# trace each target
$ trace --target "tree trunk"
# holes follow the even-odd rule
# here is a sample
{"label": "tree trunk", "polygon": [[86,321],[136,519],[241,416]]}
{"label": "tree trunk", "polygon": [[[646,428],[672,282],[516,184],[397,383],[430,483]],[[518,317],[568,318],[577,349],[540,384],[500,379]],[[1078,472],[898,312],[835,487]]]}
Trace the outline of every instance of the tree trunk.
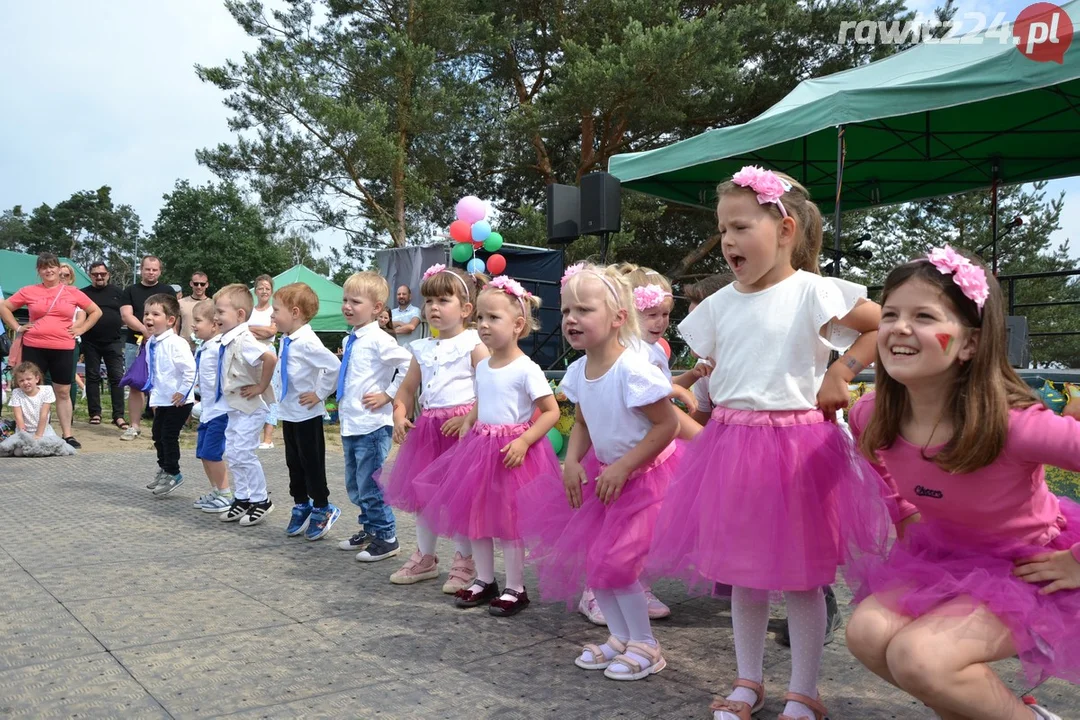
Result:
{"label": "tree trunk", "polygon": [[719,244],[722,237],[718,232],[711,236],[701,245],[689,253],[680,260],[668,268],[664,274],[673,279],[676,279],[682,276],[697,262],[709,255],[716,247]]}

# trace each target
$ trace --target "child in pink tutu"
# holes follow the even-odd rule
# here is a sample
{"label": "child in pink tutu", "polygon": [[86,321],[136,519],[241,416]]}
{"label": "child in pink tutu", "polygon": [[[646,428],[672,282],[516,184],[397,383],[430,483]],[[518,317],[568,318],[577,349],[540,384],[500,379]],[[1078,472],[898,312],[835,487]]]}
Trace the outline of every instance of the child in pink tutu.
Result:
{"label": "child in pink tutu", "polygon": [[[424,508],[415,483],[416,478],[439,456],[456,446],[462,425],[475,402],[474,367],[489,354],[475,330],[466,327],[474,319],[477,291],[488,279],[482,275],[472,276],[458,269],[435,264],[424,273],[420,289],[424,300],[424,315],[430,327],[438,331],[438,336],[413,341],[409,347],[414,357],[394,401],[394,440],[402,445],[392,469],[381,477],[386,498],[394,507],[417,514]],[[435,553],[437,535],[418,517],[417,522],[418,548],[402,568],[390,576],[393,584],[410,584],[439,577],[438,559]],[[466,536],[455,536],[455,557],[442,592],[452,595],[470,584],[475,575],[471,544]],[[420,392],[421,412],[414,425],[409,419],[418,388]]]}
{"label": "child in pink tutu", "polygon": [[[733,693],[712,703],[715,720],[745,720],[764,705],[763,660],[771,591],[785,593],[792,645],[792,672],[782,719],[821,719],[825,713],[816,689],[828,616],[823,588],[834,581],[837,568],[855,550],[883,553],[889,527],[883,484],[866,461],[859,457],[850,438],[831,421],[836,411],[848,404],[848,382],[873,356],[879,306],[866,301],[864,287],[818,275],[818,256],[822,242],[822,217],[803,187],[785,175],[748,166],[718,188],[717,216],[724,256],[737,280],[705,299],[678,327],[694,353],[713,362],[709,391],[714,410],[704,430],[689,447],[661,510],[649,570],[678,577],[711,590],[716,583],[732,586],[732,612],[738,673]],[[829,367],[832,350],[848,353]]]}
{"label": "child in pink tutu", "polygon": [[1044,463],[1080,471],[1080,423],[1045,409],[1008,363],[1004,303],[996,280],[981,266],[947,247],[893,270],[884,284],[877,348],[876,392],[865,395],[854,407],[849,420],[863,453],[879,462],[878,470],[895,490],[897,531],[900,537],[886,559],[869,558],[846,572],[860,603],[847,627],[850,651],[872,671],[934,709],[940,717],[991,720],[1059,717],[1040,707],[1027,706],[1009,692],[986,663],[1018,655],[1029,681],[1039,682],[1052,675],[1080,683],[1080,505],[1050,493],[1044,478]]}
{"label": "child in pink tutu", "polygon": [[568,269],[562,283],[562,330],[571,346],[586,355],[569,366],[560,389],[576,406],[576,422],[569,439],[561,483],[552,476],[541,476],[522,490],[518,505],[532,510],[519,520],[544,598],[562,600],[571,606],[587,582],[605,616],[611,637],[602,645],[587,645],[574,663],[585,670],[604,670],[606,677],[617,680],[637,680],[660,671],[667,665],[651,629],[645,592],[639,581],[652,540],[654,524],[680,452],[674,443],[679,423],[669,398],[671,383],[632,346],[640,340],[629,281],[615,269],[579,264]]}
{"label": "child in pink tutu", "polygon": [[[546,434],[559,419],[559,407],[541,368],[520,350],[517,342],[538,327],[533,316],[541,301],[512,279],[504,276],[494,278],[478,296],[477,328],[491,355],[476,366],[477,401],[461,428],[461,443],[429,466],[414,482],[425,504],[421,519],[432,532],[470,538],[477,570],[474,582],[456,593],[456,606],[467,609],[488,603],[491,615],[509,617],[517,614],[530,603],[523,581],[524,557],[518,523],[517,491],[534,478],[543,475],[558,477],[562,469]],[[494,538],[500,539],[506,566],[506,584],[501,594],[494,578]],[[535,409],[541,414],[532,422]]]}

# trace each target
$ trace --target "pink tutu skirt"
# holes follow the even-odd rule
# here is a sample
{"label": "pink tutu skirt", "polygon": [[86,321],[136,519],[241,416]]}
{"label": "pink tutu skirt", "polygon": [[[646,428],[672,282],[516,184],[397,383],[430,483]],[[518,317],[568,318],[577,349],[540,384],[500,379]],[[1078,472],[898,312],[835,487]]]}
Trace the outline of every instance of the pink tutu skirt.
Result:
{"label": "pink tutu skirt", "polygon": [[804,591],[833,583],[838,566],[865,553],[884,555],[891,526],[884,481],[858,453],[852,441],[837,425],[825,421],[820,410],[773,412],[736,410],[717,407],[702,433],[690,444],[665,500],[655,532],[656,543],[649,559],[649,577],[671,576],[684,580],[692,590],[711,590],[714,582],[765,591]]}
{"label": "pink tutu skirt", "polygon": [[414,485],[416,478],[435,460],[458,444],[458,436],[454,434],[447,436],[441,432],[442,425],[449,419],[466,415],[472,409],[472,404],[453,407],[423,410],[403,442],[393,463],[383,467],[374,477],[383,490],[385,500],[395,508],[408,512],[418,513],[423,505]]}
{"label": "pink tutu skirt", "polygon": [[536,567],[542,600],[565,601],[569,609],[575,604],[584,588],[618,589],[634,584],[642,574],[653,539],[653,531],[666,490],[679,465],[683,451],[683,443],[672,443],[648,465],[635,471],[626,482],[618,499],[605,506],[596,495],[595,480],[605,467],[590,448],[581,463],[590,482],[582,487],[582,506],[576,510],[569,506],[561,474],[539,476],[519,493],[518,504],[523,510],[519,524],[528,553],[527,561]]}
{"label": "pink tutu skirt", "polygon": [[440,457],[415,479],[414,486],[424,508],[421,515],[428,527],[440,535],[448,537],[462,535],[472,539],[489,538],[520,540],[517,492],[533,479],[542,476],[561,477],[561,467],[550,443],[543,437],[529,448],[521,465],[512,469],[505,466],[505,455],[500,450],[529,430],[531,423],[516,425],[493,425],[477,422],[466,437],[453,449]]}
{"label": "pink tutu skirt", "polygon": [[[1058,522],[1061,533],[1045,546],[1009,546],[973,538],[970,529],[957,528],[938,523],[916,523],[906,527],[904,539],[895,543],[887,559],[868,560],[844,571],[857,601],[871,595],[894,611],[912,617],[919,617],[956,598],[967,597],[986,607],[1009,629],[1026,678],[1034,684],[1053,676],[1075,683],[1080,682],[1080,589],[1063,590],[1047,595],[1039,595],[1040,585],[1028,583],[1013,575],[1014,559],[1061,550],[1068,550],[1080,540],[1080,505],[1066,498],[1059,498],[1061,516]],[[963,602],[956,612],[967,613],[971,607]],[[966,533],[966,542],[957,540]]]}

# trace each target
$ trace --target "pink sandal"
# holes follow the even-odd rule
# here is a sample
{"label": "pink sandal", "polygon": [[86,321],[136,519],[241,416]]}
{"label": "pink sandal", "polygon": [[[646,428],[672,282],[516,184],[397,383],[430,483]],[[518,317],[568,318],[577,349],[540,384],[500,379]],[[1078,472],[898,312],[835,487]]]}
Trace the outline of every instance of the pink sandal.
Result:
{"label": "pink sandal", "polygon": [[[792,701],[800,703],[810,708],[814,714],[814,720],[826,720],[827,716],[827,710],[824,705],[820,702],[820,698],[815,699],[797,693],[787,692],[784,697],[785,701]],[[784,714],[778,716],[778,720],[801,720]]]}
{"label": "pink sandal", "polygon": [[[587,661],[581,656],[575,659],[575,664],[580,668],[588,670],[606,670],[609,665],[613,662],[614,657],[611,660],[607,659],[605,654],[599,646],[594,644],[588,644],[583,647],[583,652],[589,652],[592,656],[592,661]],[[610,636],[604,643],[616,652],[616,657],[626,651],[627,646],[616,637]]]}
{"label": "pink sandal", "polygon": [[727,712],[736,716],[741,720],[751,720],[751,716],[761,711],[765,703],[765,694],[764,685],[743,679],[737,679],[732,688],[747,688],[756,694],[757,700],[753,706],[741,701],[735,701],[724,698],[715,698],[709,709],[714,712]]}

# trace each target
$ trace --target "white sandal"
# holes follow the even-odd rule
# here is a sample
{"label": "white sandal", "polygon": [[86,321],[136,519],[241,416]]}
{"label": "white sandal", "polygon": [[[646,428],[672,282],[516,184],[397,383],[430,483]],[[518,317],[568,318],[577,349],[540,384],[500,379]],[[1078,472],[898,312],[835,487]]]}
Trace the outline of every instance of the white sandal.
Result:
{"label": "white sandal", "polygon": [[[583,654],[575,659],[575,665],[582,669],[591,670],[605,670],[613,662],[614,658],[609,660],[599,645],[592,644],[588,644],[583,647]],[[627,646],[614,636],[610,636],[605,643],[609,647],[613,649],[616,653],[616,658],[621,653],[626,652]],[[591,661],[585,660],[583,656],[584,652],[589,652],[592,657]]]}
{"label": "white sandal", "polygon": [[[626,651],[612,659],[604,673],[605,677],[615,680],[624,681],[640,680],[652,674],[658,673],[666,667],[666,662],[661,653],[659,645],[653,646],[643,643],[633,641],[627,644]],[[647,658],[651,663],[643,667],[639,661],[629,655],[632,654]],[[625,666],[627,670],[615,670],[611,665],[619,664]]]}

